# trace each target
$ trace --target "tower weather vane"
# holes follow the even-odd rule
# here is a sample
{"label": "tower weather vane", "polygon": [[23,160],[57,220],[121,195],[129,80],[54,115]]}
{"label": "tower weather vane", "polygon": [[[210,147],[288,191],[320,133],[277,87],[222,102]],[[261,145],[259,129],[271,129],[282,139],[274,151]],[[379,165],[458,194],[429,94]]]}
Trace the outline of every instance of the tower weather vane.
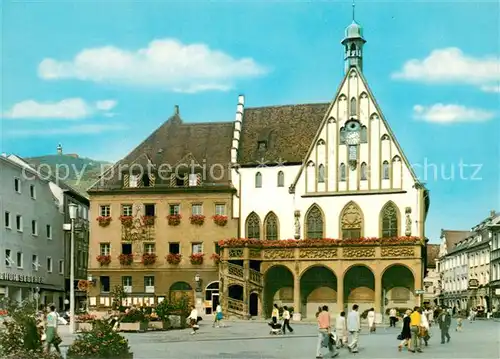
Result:
{"label": "tower weather vane", "polygon": [[355,20],[355,0],[353,0],[352,5],[352,16],[354,22]]}

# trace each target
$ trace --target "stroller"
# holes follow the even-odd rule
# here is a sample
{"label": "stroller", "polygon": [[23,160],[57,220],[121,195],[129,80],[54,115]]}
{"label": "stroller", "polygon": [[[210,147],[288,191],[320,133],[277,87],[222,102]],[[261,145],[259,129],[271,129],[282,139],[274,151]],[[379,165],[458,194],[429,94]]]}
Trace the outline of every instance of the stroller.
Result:
{"label": "stroller", "polygon": [[283,334],[282,327],[283,327],[283,323],[275,323],[272,321],[267,324],[271,327],[271,329],[269,334],[274,335],[278,335]]}

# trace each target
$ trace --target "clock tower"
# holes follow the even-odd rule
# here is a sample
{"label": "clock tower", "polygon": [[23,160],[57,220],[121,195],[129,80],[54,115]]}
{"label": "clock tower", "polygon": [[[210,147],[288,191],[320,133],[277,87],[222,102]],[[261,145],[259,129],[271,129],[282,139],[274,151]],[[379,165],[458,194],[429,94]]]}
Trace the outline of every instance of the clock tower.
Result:
{"label": "clock tower", "polygon": [[346,28],[345,32],[345,36],[341,43],[344,47],[345,73],[347,74],[351,67],[357,67],[359,71],[362,71],[363,62],[362,64],[363,56],[363,47],[366,41],[363,37],[363,30],[361,26],[355,21],[355,5],[353,1],[353,20],[351,24]]}

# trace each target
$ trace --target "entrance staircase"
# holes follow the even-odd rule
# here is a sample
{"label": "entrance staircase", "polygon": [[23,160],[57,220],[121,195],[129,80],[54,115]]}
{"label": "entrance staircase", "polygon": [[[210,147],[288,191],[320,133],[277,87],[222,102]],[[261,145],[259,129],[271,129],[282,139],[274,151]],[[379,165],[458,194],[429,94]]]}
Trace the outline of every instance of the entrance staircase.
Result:
{"label": "entrance staircase", "polygon": [[251,290],[256,290],[261,292],[263,285],[263,277],[261,273],[252,269],[248,269],[248,277],[245,279],[245,271],[242,266],[231,263],[226,263],[224,274],[225,278],[224,280],[232,285],[239,285],[246,289],[246,293],[247,297],[242,300],[227,297],[227,306],[226,306],[228,314],[234,316],[241,318],[248,318],[249,311],[248,310],[248,296]]}

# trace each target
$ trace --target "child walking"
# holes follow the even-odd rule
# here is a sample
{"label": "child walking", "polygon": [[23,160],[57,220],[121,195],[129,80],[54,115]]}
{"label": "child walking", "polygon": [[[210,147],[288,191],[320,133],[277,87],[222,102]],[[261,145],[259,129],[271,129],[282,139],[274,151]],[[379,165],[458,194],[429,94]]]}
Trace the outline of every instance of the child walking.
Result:
{"label": "child walking", "polygon": [[457,325],[456,330],[457,332],[461,332],[462,331],[463,319],[459,317],[458,319],[457,317]]}

